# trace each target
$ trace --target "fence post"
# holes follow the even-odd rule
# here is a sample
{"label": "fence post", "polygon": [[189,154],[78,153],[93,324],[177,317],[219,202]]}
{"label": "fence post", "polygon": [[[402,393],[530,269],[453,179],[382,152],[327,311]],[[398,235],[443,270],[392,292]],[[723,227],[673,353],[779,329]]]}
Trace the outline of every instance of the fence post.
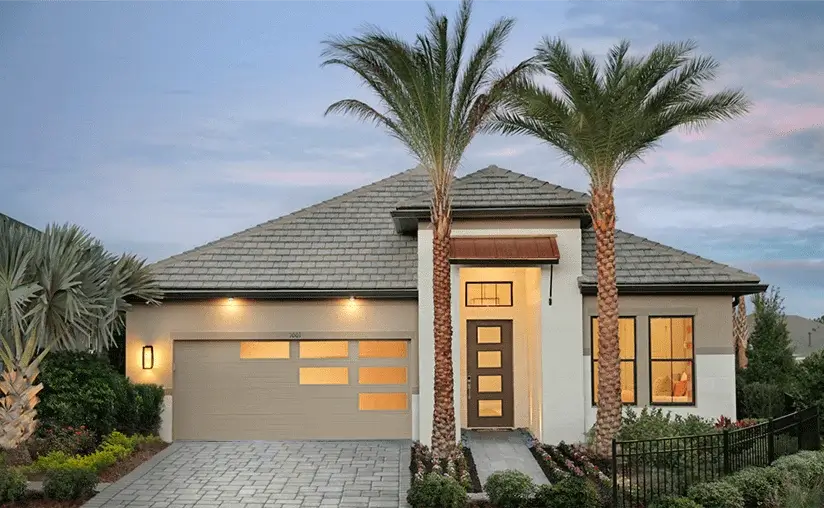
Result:
{"label": "fence post", "polygon": [[612,490],[613,506],[618,506],[618,494],[617,471],[617,441],[613,437],[612,442]]}
{"label": "fence post", "polygon": [[729,430],[725,428],[723,431],[723,461],[724,475],[730,475],[730,458],[729,443]]}
{"label": "fence post", "polygon": [[815,412],[814,417],[815,415],[815,435],[813,439],[814,450],[819,450],[821,447],[821,417],[819,408],[816,406]]}
{"label": "fence post", "polygon": [[797,447],[798,451],[803,451],[803,433],[802,424],[801,411],[796,411],[794,417],[797,436]]}
{"label": "fence post", "polygon": [[768,465],[773,463],[775,459],[774,440],[774,421],[771,416],[768,421]]}

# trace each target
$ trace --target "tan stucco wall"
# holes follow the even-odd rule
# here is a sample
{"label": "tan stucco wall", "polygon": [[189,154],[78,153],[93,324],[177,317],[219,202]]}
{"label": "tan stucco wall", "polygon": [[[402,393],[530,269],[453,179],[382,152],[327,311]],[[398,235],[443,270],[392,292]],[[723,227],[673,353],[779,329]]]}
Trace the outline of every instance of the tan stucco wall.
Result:
{"label": "tan stucco wall", "polygon": [[[235,298],[196,302],[170,302],[157,306],[137,306],[127,314],[126,329],[126,374],[135,382],[160,384],[172,390],[172,340],[214,340],[289,339],[291,334],[300,332],[302,340],[321,339],[395,338],[412,339],[410,350],[410,383],[413,393],[417,392],[418,382],[417,367],[417,303],[413,301],[396,301],[357,299],[353,301],[346,299],[316,301],[268,302],[245,300]],[[155,366],[152,370],[142,370],[141,357],[143,345],[154,346]]]}
{"label": "tan stucco wall", "polygon": [[[732,297],[728,296],[619,296],[619,311],[621,316],[634,316],[636,320],[636,348],[637,394],[638,406],[648,405],[650,398],[649,373],[649,318],[656,316],[694,316],[694,338],[696,361],[696,379],[700,384],[702,376],[706,381],[721,373],[712,372],[703,358],[709,356],[720,357],[734,354],[732,339]],[[595,296],[584,296],[583,350],[587,363],[591,355],[591,317],[597,316],[597,304]],[[590,386],[590,379],[586,379],[587,386]],[[702,394],[698,394],[699,401]]]}

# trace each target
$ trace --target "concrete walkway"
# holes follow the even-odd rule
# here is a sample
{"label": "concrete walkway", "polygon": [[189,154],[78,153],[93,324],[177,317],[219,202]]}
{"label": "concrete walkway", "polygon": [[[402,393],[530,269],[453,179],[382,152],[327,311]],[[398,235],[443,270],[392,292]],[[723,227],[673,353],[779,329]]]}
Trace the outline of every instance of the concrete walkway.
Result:
{"label": "concrete walkway", "polygon": [[526,442],[526,435],[519,431],[474,431],[465,431],[466,446],[471,450],[481,484],[484,485],[491,474],[498,471],[509,470],[516,470],[524,473],[531,477],[537,486],[549,483],[546,477],[528,448]]}
{"label": "concrete walkway", "polygon": [[394,508],[406,506],[405,498],[409,480],[409,441],[282,441],[278,442],[176,442],[130,473],[105,489],[85,504],[85,508],[309,508]]}

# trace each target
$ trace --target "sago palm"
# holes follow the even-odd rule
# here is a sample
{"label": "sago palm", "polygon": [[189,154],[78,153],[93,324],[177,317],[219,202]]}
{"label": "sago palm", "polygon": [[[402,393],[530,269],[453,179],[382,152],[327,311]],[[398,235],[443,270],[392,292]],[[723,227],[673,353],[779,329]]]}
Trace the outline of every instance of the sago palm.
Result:
{"label": "sago palm", "polygon": [[426,31],[408,42],[374,27],[369,27],[356,36],[338,37],[324,42],[323,66],[341,66],[353,72],[375,97],[373,104],[353,99],[344,99],[329,106],[325,113],[344,113],[377,125],[401,142],[428,172],[431,182],[431,220],[434,232],[433,245],[434,337],[435,353],[433,435],[433,453],[439,458],[454,453],[456,440],[454,417],[449,250],[451,223],[450,187],[466,150],[475,135],[487,127],[491,114],[499,104],[508,85],[528,73],[530,62],[523,62],[507,72],[499,72],[494,67],[501,54],[502,47],[513,27],[515,20],[507,18],[497,21],[484,33],[476,46],[469,52],[467,38],[472,2],[463,0],[453,26],[445,16],[438,15],[430,4]]}
{"label": "sago palm", "polygon": [[695,45],[691,41],[658,45],[645,56],[629,56],[629,42],[623,41],[610,49],[604,65],[599,65],[593,56],[585,52],[575,56],[562,40],[546,38],[537,48],[536,63],[543,73],[553,78],[558,87],[557,92],[527,79],[512,88],[506,110],[496,116],[496,129],[503,133],[531,135],[552,145],[570,160],[584,169],[590,177],[591,199],[589,207],[596,239],[597,287],[599,325],[599,400],[596,425],[596,448],[606,454],[621,422],[620,372],[618,330],[618,299],[616,275],[614,181],[621,168],[652,150],[663,136],[677,127],[701,128],[714,121],[731,119],[747,112],[748,102],[743,93],[737,90],[724,90],[717,93],[706,93],[703,86],[714,79],[719,64],[709,56],[693,56]]}
{"label": "sago palm", "polygon": [[53,349],[99,350],[110,345],[113,332],[123,326],[123,313],[129,306],[128,300],[136,298],[151,302],[160,297],[160,293],[150,273],[142,261],[130,255],[115,256],[107,252],[102,245],[76,226],[50,226],[43,233],[8,221],[0,221],[0,359],[3,365],[0,387],[3,397],[0,401],[0,447],[7,449],[15,448],[27,440],[35,430],[38,395],[43,386],[37,382],[40,361]]}

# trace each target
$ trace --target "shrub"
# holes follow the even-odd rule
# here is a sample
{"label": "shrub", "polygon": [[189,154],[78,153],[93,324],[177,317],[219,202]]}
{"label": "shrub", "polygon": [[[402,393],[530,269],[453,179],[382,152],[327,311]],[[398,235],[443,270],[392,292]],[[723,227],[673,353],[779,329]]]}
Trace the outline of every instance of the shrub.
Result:
{"label": "shrub", "polygon": [[79,499],[85,499],[93,495],[98,482],[98,478],[96,473],[90,469],[64,466],[48,472],[43,483],[43,490],[46,497],[50,499],[65,501]]}
{"label": "shrub", "polygon": [[819,415],[824,419],[824,351],[819,351],[800,361],[791,385],[790,391],[792,395],[799,407],[804,408],[816,405],[819,409]]}
{"label": "shrub", "polygon": [[739,376],[737,384],[737,397],[739,409],[739,418],[774,418],[779,417],[785,414],[787,409],[785,402],[785,391],[780,385],[768,382],[746,382]]}
{"label": "shrub", "polygon": [[158,435],[161,423],[161,413],[163,408],[164,392],[162,386],[151,384],[134,384],[135,402],[135,406],[137,410],[135,432],[145,435]]}
{"label": "shrub", "polygon": [[630,408],[625,409],[622,419],[622,427],[616,439],[621,440],[639,440],[712,433],[716,431],[713,421],[694,415],[683,416],[665,412],[660,408],[649,409],[645,407],[638,414]]}
{"label": "shrub", "polygon": [[701,505],[689,498],[685,497],[666,497],[653,502],[650,506],[650,508],[702,508]]}
{"label": "shrub", "polygon": [[465,508],[467,504],[467,499],[466,490],[458,481],[451,477],[435,473],[428,473],[420,480],[414,483],[408,492],[407,499],[408,503],[414,508]]}
{"label": "shrub", "polygon": [[41,400],[37,407],[41,422],[56,427],[76,427],[85,426],[99,436],[104,436],[116,428],[126,431],[133,429],[134,411],[127,406],[134,403],[130,397],[131,385],[127,379],[113,370],[105,360],[92,353],[66,351],[51,353],[43,360],[41,378],[44,388],[40,394]]}
{"label": "shrub", "polygon": [[39,456],[28,468],[31,472],[43,472],[61,467],[73,457],[61,451],[55,451],[44,455]]}
{"label": "shrub", "polygon": [[586,479],[577,477],[569,477],[551,486],[542,486],[537,490],[534,500],[534,505],[538,508],[598,508],[601,504],[598,492],[592,482]]}
{"label": "shrub", "polygon": [[722,481],[713,482],[698,484],[691,487],[688,491],[688,497],[705,508],[744,508],[744,499],[741,493],[736,487],[729,483]]}
{"label": "shrub", "polygon": [[790,482],[786,485],[786,489],[783,506],[794,508],[819,508],[824,506],[824,479],[815,486],[810,488],[803,487]]}
{"label": "shrub", "polygon": [[34,458],[56,451],[60,451],[70,455],[91,453],[95,449],[97,438],[94,433],[83,425],[79,427],[62,427],[46,424],[39,424],[35,434],[28,442],[28,447]]}
{"label": "shrub", "polygon": [[779,507],[786,475],[783,470],[768,467],[762,468],[747,468],[729,477],[724,480],[737,488],[743,496],[745,508]]}
{"label": "shrub", "polygon": [[0,503],[12,502],[21,500],[25,495],[27,484],[26,480],[22,473],[16,470],[4,467],[0,469]]}
{"label": "shrub", "polygon": [[783,457],[780,458],[773,463],[773,467],[782,471],[786,472],[791,481],[805,488],[811,488],[816,487],[824,476],[824,453],[820,452],[803,451],[796,454]]}
{"label": "shrub", "polygon": [[495,505],[499,508],[522,508],[532,497],[535,490],[535,486],[531,478],[522,472],[511,470],[504,471],[496,472],[489,476],[484,486],[484,490],[487,494],[491,503]]}

